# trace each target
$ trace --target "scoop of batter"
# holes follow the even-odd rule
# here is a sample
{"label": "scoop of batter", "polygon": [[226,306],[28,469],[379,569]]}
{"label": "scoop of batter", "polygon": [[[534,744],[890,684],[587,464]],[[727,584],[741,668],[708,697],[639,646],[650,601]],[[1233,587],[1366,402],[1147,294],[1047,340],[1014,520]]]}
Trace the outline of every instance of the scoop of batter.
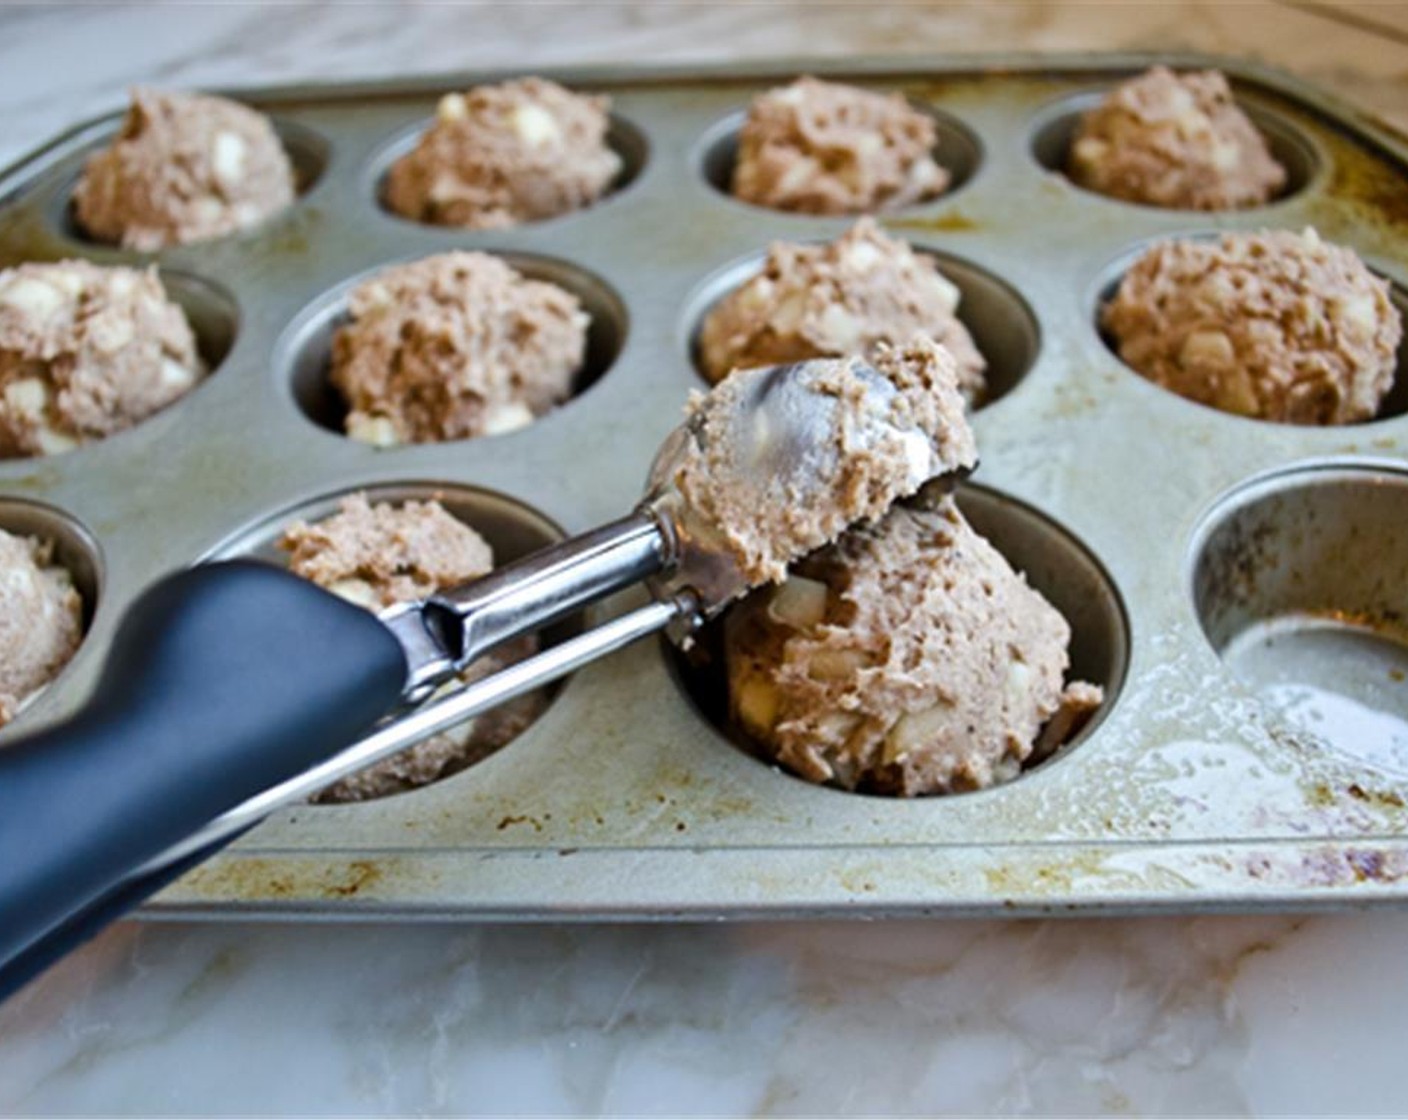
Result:
{"label": "scoop of batter", "polygon": [[[487,574],[494,567],[491,547],[474,530],[447,512],[438,501],[370,504],[362,494],[344,499],[337,513],[316,524],[294,523],[279,542],[290,553],[289,570],[369,610],[378,611],[398,603],[422,599],[434,592]],[[313,800],[328,802],[356,801],[384,796],[433,782],[476,763],[507,744],[539,716],[547,704],[543,692],[521,697],[349,776],[320,792]],[[510,642],[470,665],[459,678],[469,684],[537,651],[537,636],[529,635]]]}
{"label": "scoop of batter", "polygon": [[947,188],[951,177],[932,157],[938,134],[933,118],[913,108],[900,94],[885,95],[842,84],[801,77],[789,85],[769,91],[754,100],[739,135],[738,150],[730,190],[735,197],[754,204],[787,211],[831,215],[891,210],[935,198]]}
{"label": "scoop of batter", "polygon": [[67,570],[53,562],[51,543],[0,531],[0,727],[12,720],[24,704],[57,675],[77,650],[82,636],[82,603]]}
{"label": "scoop of batter", "polygon": [[476,252],[451,252],[387,269],[354,289],[349,300],[350,322],[335,332],[330,379],[350,407],[345,424],[348,435],[380,446],[452,440],[505,432],[522,427],[569,397],[573,380],[584,360],[589,318],[574,295],[553,284],[526,278],[497,257]]}
{"label": "scoop of batter", "polygon": [[791,561],[835,539],[852,523],[881,517],[894,501],[914,493],[929,479],[976,464],[976,450],[951,355],[922,335],[903,348],[878,347],[870,371],[856,358],[817,360],[807,365],[806,391],[836,403],[829,413],[829,430],[810,436],[806,448],[774,448],[749,401],[772,374],[764,367],[736,371],[706,394],[694,395],[683,448],[665,446],[670,469],[667,488],[679,505],[669,511],[679,533],[698,538],[705,551],[728,558],[749,587],[781,580]]}
{"label": "scoop of batter", "polygon": [[1235,102],[1226,79],[1218,70],[1178,75],[1164,66],[1158,66],[1115,88],[1101,104],[1081,117],[1068,158],[1067,174],[1082,187],[1119,199],[1162,207],[1209,211],[1226,210],[1262,204],[1273,198],[1286,182],[1285,169],[1271,156],[1267,142]]}
{"label": "scoop of batter", "polygon": [[293,169],[284,148],[267,117],[243,105],[217,96],[137,90],[114,143],[91,158],[74,193],[77,221],[94,238],[145,252],[205,240],[248,229],[290,205],[295,198]]}
{"label": "scoop of batter", "polygon": [[776,761],[810,781],[908,797],[976,789],[1014,778],[1034,751],[1048,751],[1103,700],[1100,688],[1084,683],[1064,685],[1071,629],[1060,615],[966,520],[947,496],[924,508],[895,507],[880,523],[855,527],[835,544],[799,562],[785,583],[753,593],[726,616],[725,635],[731,715]]}
{"label": "scoop of batter", "polygon": [[1393,381],[1402,320],[1389,298],[1389,283],[1373,275],[1352,250],[1325,243],[1312,228],[1302,232],[1225,233],[1219,240],[1172,240],[1155,245],[1135,262],[1102,312],[1102,322],[1125,362],[1148,379],[1191,400],[1243,416],[1301,424],[1342,424],[1371,419]]}
{"label": "scoop of batter", "polygon": [[719,301],[705,319],[699,335],[699,356],[708,377],[716,382],[733,369],[852,354],[871,357],[880,344],[904,344],[919,332],[944,346],[955,359],[960,389],[971,402],[983,393],[985,361],[956,314],[960,291],[942,275],[932,258],[914,252],[906,242],[886,236],[871,218],[863,218],[834,243],[815,245],[774,242],[761,272]]}
{"label": "scoop of batter", "polygon": [[411,152],[395,162],[387,176],[383,198],[391,210],[408,218],[438,225],[479,229],[502,228],[547,218],[589,206],[604,195],[622,168],[620,157],[607,146],[609,98],[578,95],[548,80],[528,78],[447,95],[439,103],[435,121]]}
{"label": "scoop of batter", "polygon": [[56,263],[26,264],[0,272],[0,458],[54,454],[130,427],[181,397],[197,383],[203,372],[190,327],[180,307],[167,298],[156,271],[98,266],[78,259]]}

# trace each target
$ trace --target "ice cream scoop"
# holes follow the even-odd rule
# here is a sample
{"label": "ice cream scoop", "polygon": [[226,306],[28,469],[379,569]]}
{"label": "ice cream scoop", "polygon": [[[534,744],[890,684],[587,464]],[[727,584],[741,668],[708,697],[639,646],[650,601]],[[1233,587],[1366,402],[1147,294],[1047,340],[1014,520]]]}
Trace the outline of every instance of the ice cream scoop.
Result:
{"label": "ice cream scoop", "polygon": [[[950,357],[929,343],[880,355],[876,369],[856,359],[818,361],[742,372],[693,402],[688,420],[663,444],[644,501],[625,518],[498,569],[480,580],[374,616],[287,572],[248,560],[202,565],[159,581],[132,605],[115,637],[104,674],[86,706],[67,722],[0,749],[0,994],[13,990],[58,955],[268,814],[396,751],[647,635],[669,627],[677,641],[740,594],[784,570],[787,563],[946,472],[973,466],[975,455]],[[470,662],[502,643],[646,579],[651,602],[427,704],[423,700]]]}

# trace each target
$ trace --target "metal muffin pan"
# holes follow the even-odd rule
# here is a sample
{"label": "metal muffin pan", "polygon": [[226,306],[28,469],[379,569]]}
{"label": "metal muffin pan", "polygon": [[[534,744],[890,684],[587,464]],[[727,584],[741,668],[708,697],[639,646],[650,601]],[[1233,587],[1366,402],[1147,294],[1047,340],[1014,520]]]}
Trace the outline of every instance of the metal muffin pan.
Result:
{"label": "metal muffin pan", "polygon": [[[386,164],[430,118],[438,94],[507,75],[462,74],[402,83],[239,92],[272,116],[302,165],[305,190],[294,207],[250,233],[148,257],[86,242],[68,222],[68,196],[84,157],[113,133],[116,115],[79,127],[0,176],[0,264],[80,255],[101,262],[156,261],[191,311],[216,372],[185,400],[130,432],[57,459],[0,463],[0,525],[52,527],[98,593],[88,638],[66,673],[16,723],[31,728],[70,710],[89,689],[122,608],[155,575],[212,555],[265,547],[280,522],[358,486],[404,494],[442,489],[510,555],[535,540],[592,527],[631,508],[653,452],[701,381],[691,356],[700,314],[753,267],[770,240],[828,240],[850,220],[785,215],[734,201],[715,189],[740,115],[754,94],[805,71],[904,93],[964,137],[970,175],[952,195],[884,219],[888,229],[937,254],[964,290],[963,314],[997,365],[1003,393],[975,416],[983,466],[960,498],[972,516],[1072,619],[1077,671],[1107,686],[1107,704],[1082,739],[1005,787],[945,798],[898,801],[810,786],[740,751],[710,719],[711,698],[661,643],[644,643],[574,675],[531,730],[484,763],[423,789],[364,804],[287,809],[165,891],[145,909],[152,916],[588,918],[1250,909],[1357,905],[1408,899],[1408,822],[1401,755],[1327,745],[1258,698],[1249,681],[1266,668],[1265,643],[1291,633],[1289,664],[1383,675],[1360,698],[1408,713],[1402,678],[1408,418],[1319,431],[1246,421],[1175,398],[1125,369],[1096,329],[1098,301],[1135,250],[1155,236],[1313,224],[1401,286],[1408,278],[1408,144],[1334,99],[1278,73],[1226,58],[1110,55],[827,62],[792,60],[705,70],[576,70],[547,75],[613,97],[613,136],[629,157],[630,179],[594,209],[517,229],[475,233],[423,226],[388,215],[377,201]],[[320,384],[328,335],[350,280],[382,265],[458,247],[503,253],[585,293],[600,317],[594,374],[568,404],[520,432],[480,440],[377,452],[340,435]],[[1221,67],[1292,169],[1292,190],[1266,207],[1212,216],[1127,205],[1079,190],[1043,165],[1092,94],[1154,62]]]}

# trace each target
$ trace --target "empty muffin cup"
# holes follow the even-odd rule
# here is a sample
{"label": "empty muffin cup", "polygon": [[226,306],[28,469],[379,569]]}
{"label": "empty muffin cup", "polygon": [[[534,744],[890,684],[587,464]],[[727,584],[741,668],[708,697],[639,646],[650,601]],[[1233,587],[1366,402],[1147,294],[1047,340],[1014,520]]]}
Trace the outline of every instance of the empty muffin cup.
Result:
{"label": "empty muffin cup", "polygon": [[1408,618],[1404,590],[1408,585],[1408,471],[1399,465],[1326,462],[1288,469],[1247,482],[1222,498],[1200,526],[1192,547],[1190,574],[1194,604],[1205,636],[1229,670],[1272,708],[1286,725],[1335,751],[1379,768],[1408,774]]}

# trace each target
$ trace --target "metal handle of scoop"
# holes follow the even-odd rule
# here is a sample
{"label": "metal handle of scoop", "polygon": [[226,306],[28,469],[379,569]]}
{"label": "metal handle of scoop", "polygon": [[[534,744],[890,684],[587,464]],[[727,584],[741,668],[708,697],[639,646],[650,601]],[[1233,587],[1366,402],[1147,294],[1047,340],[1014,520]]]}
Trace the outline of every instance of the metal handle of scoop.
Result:
{"label": "metal handle of scoop", "polygon": [[616,591],[624,589],[664,570],[671,562],[671,543],[657,519],[643,510],[503,566],[478,580],[437,593],[423,602],[393,607],[380,616],[404,647],[410,669],[405,700],[415,704],[429,695],[435,687],[490,650],[513,638],[538,629]]}
{"label": "metal handle of scoop", "polygon": [[138,874],[148,873],[182,860],[254,825],[278,807],[304,800],[326,786],[514,698],[556,680],[589,663],[672,625],[692,626],[698,616],[696,604],[688,595],[667,601],[657,601],[609,621],[430,702],[371,733],[352,746],[232,808],[140,869]]}

